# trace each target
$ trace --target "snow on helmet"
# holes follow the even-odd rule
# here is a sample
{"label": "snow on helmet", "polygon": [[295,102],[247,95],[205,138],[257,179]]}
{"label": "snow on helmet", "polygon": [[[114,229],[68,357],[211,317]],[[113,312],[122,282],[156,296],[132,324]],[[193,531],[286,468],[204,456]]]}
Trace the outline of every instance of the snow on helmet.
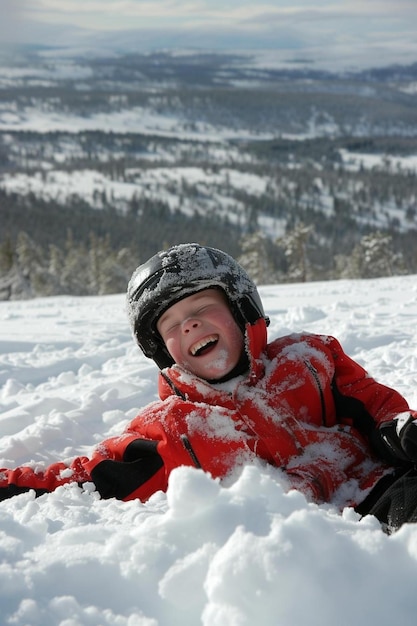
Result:
{"label": "snow on helmet", "polygon": [[260,318],[270,321],[265,315],[260,297],[255,285],[241,265],[226,253],[214,248],[193,243],[175,245],[168,250],[159,252],[137,268],[132,276],[127,289],[127,312],[134,336],[143,353],[154,360],[161,370],[174,362],[156,328],[156,323],[165,310],[175,303],[187,296],[207,288],[220,288],[225,293],[235,320],[243,330],[247,322],[253,324]]}

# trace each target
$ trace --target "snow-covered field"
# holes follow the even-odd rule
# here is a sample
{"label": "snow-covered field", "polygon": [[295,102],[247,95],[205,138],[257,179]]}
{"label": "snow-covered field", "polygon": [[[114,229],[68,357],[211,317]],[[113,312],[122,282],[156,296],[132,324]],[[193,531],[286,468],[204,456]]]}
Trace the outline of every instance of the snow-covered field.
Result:
{"label": "snow-covered field", "polygon": [[[73,484],[36,499],[31,492],[0,503],[0,624],[19,626],[197,626],[289,626],[416,625],[417,526],[409,525],[388,538],[373,518],[361,520],[351,509],[340,514],[333,507],[309,505],[298,493],[284,494],[274,468],[247,467],[231,486],[223,487],[199,470],[184,468],[174,471],[167,494],[157,493],[148,503],[100,500],[90,484],[81,489]],[[47,463],[90,452],[96,443],[121,431],[138,410],[156,397],[156,367],[143,357],[131,339],[124,309],[124,295],[86,298],[65,297],[0,303],[0,467]],[[271,319],[270,338],[300,329],[336,335],[348,353],[359,361],[380,381],[398,389],[417,408],[417,275],[382,279],[268,286],[259,289]]]}

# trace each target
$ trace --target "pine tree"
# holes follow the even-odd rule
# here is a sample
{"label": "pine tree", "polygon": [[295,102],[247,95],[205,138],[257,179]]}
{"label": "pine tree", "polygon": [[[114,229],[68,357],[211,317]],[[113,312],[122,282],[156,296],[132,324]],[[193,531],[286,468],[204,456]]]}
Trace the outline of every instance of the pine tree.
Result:
{"label": "pine tree", "polygon": [[75,245],[72,233],[69,229],[67,234],[67,238],[64,250],[64,262],[61,277],[61,286],[64,293],[74,295],[86,295],[90,293],[89,288],[87,253],[86,247],[82,244]]}
{"label": "pine tree", "polygon": [[288,264],[287,276],[289,280],[294,281],[305,282],[311,278],[311,274],[307,252],[307,242],[313,230],[313,226],[307,226],[301,222],[284,236],[280,238],[276,242],[284,251]]}
{"label": "pine tree", "polygon": [[264,284],[273,283],[275,279],[275,274],[272,265],[270,256],[267,251],[266,238],[261,232],[257,232],[243,237],[240,242],[242,253],[238,260],[244,267],[254,282],[259,285]]}
{"label": "pine tree", "polygon": [[337,262],[340,272],[340,276],[344,278],[370,278],[395,275],[404,272],[404,265],[402,255],[394,252],[392,245],[392,236],[378,232],[364,236],[354,248],[350,257],[338,257]]}
{"label": "pine tree", "polygon": [[20,231],[17,238],[16,247],[16,263],[22,280],[22,284],[28,296],[41,296],[45,295],[46,273],[44,254],[40,246],[36,244],[26,232]]}
{"label": "pine tree", "polygon": [[14,260],[14,251],[12,243],[10,236],[7,236],[4,241],[0,245],[0,273],[4,273],[9,271],[12,268]]}

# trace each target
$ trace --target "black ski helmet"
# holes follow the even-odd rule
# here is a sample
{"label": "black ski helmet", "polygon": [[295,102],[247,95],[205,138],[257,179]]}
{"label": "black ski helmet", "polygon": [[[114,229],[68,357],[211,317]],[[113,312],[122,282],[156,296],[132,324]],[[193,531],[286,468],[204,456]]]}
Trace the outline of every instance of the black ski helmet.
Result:
{"label": "black ski helmet", "polygon": [[260,318],[264,318],[268,324],[268,319],[265,315],[260,297],[255,285],[241,265],[225,252],[214,248],[193,243],[175,245],[166,251],[160,251],[136,269],[132,276],[127,289],[127,309],[129,319],[135,339],[145,355],[154,360],[160,369],[171,366],[174,362],[156,328],[156,323],[165,310],[175,303],[187,296],[207,288],[220,288],[226,295],[234,318],[243,331],[247,322],[253,324]]}

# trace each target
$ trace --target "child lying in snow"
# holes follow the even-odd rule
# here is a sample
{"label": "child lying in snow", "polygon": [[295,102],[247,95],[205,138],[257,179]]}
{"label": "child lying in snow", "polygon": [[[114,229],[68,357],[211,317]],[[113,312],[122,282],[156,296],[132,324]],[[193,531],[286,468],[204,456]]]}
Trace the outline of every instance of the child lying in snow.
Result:
{"label": "child lying in snow", "polygon": [[91,458],[78,457],[68,466],[63,463],[55,463],[40,473],[27,467],[1,471],[0,500],[33,488],[39,494],[51,491],[64,483],[92,481],[103,498],[135,499],[145,500],[158,490],[166,491],[171,470],[182,465],[196,466],[208,472],[215,478],[224,479],[241,465],[259,459],[278,468],[288,489],[297,489],[317,503],[330,502],[340,507],[354,506],[361,515],[374,514],[388,531],[399,528],[406,521],[417,521],[417,474],[413,468],[417,458],[417,415],[397,392],[378,383],[344,353],[338,341],[332,337],[309,334],[289,335],[267,344],[267,321],[257,289],[241,266],[228,255],[218,250],[196,244],[182,244],[157,254],[135,271],[128,286],[127,305],[134,336],[145,355],[153,359],[160,368],[159,385],[160,400],[145,407],[120,436],[109,439],[97,447]]}

